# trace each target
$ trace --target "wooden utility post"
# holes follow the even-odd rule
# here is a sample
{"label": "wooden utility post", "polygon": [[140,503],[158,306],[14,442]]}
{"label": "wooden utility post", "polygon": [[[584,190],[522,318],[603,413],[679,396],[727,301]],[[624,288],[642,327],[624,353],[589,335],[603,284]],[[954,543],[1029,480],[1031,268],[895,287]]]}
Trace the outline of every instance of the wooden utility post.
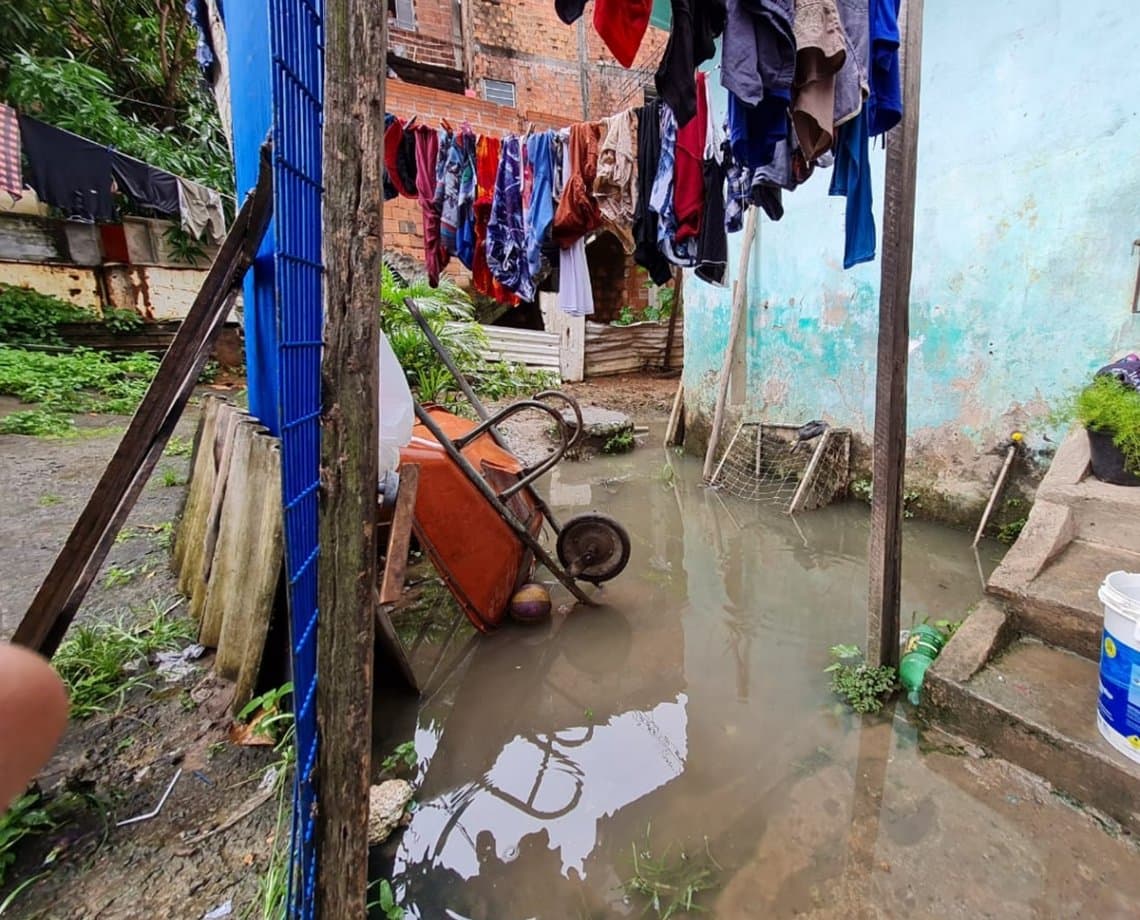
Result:
{"label": "wooden utility post", "polygon": [[370,782],[378,468],[378,290],[382,261],[382,188],[387,5],[366,0],[326,0],[324,7],[324,183],[323,226],[326,316],[322,370],[321,494],[319,524],[318,726],[319,730],[317,840],[319,859],[316,916],[333,920],[366,916],[368,873],[367,819]]}
{"label": "wooden utility post", "polygon": [[899,658],[903,501],[906,438],[909,307],[912,267],[920,95],[923,0],[904,0],[902,11],[902,69],[904,114],[901,123],[888,135],[881,266],[881,279],[874,438],[872,519],[869,552],[869,599],[867,661],[872,665],[897,665]]}

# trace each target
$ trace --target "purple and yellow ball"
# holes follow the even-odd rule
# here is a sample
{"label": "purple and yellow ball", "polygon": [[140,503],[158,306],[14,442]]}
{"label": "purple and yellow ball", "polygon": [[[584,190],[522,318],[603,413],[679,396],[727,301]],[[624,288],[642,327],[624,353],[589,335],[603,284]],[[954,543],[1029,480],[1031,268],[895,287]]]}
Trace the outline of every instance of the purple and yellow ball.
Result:
{"label": "purple and yellow ball", "polygon": [[549,618],[552,606],[550,594],[544,586],[532,583],[523,586],[512,596],[509,608],[510,615],[517,621],[530,624],[541,622]]}

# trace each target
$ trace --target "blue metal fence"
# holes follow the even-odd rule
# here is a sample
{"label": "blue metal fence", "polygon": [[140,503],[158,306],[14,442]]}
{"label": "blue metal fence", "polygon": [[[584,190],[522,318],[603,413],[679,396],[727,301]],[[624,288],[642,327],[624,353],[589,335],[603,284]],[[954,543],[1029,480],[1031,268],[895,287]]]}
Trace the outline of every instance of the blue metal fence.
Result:
{"label": "blue metal fence", "polygon": [[320,367],[323,328],[321,218],[323,60],[321,0],[270,0],[275,206],[276,229],[274,257],[277,304],[278,375],[277,390],[282,454],[284,519],[291,626],[297,754],[291,853],[290,917],[313,917],[318,854],[314,837],[316,794],[314,779],[318,747],[316,711],[317,671],[317,625],[318,505],[321,400]]}

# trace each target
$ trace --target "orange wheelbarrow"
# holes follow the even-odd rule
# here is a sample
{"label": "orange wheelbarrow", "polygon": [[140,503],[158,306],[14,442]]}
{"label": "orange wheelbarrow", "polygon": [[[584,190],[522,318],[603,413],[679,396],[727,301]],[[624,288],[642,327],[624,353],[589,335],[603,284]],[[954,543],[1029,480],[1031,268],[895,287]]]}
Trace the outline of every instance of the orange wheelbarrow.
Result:
{"label": "orange wheelbarrow", "polygon": [[[413,528],[419,542],[471,622],[484,633],[501,625],[514,591],[532,579],[536,564],[540,563],[583,604],[595,604],[579,582],[598,585],[619,575],[630,557],[630,539],[624,528],[608,515],[593,513],[579,515],[560,523],[532,484],[553,469],[582,434],[581,410],[573,398],[555,389],[539,393],[534,398],[516,402],[490,415],[411,298],[405,304],[479,419],[476,423],[438,406],[415,404],[416,423],[410,443],[401,450],[401,463],[420,465],[420,480],[415,502]],[[512,454],[497,426],[522,411],[547,414],[559,433],[559,444],[549,456],[528,468]],[[545,524],[556,534],[556,558],[543,546],[541,535]],[[570,408],[576,423],[572,432],[560,408]]]}

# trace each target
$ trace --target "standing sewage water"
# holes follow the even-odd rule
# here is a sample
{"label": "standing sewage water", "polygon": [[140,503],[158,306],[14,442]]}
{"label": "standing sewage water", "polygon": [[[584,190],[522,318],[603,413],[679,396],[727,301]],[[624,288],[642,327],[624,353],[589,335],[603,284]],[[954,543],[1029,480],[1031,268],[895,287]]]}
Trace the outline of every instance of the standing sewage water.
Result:
{"label": "standing sewage water", "polygon": [[[865,722],[842,706],[829,691],[829,647],[865,641],[867,506],[853,501],[790,518],[778,510],[719,497],[701,485],[699,462],[662,449],[658,442],[628,455],[561,465],[543,485],[560,517],[597,509],[614,516],[630,530],[634,555],[625,573],[600,591],[601,608],[566,611],[569,595],[558,587],[551,623],[529,627],[513,624],[484,639],[454,617],[438,585],[396,620],[426,690],[417,704],[377,701],[386,735],[376,739],[377,762],[415,728],[417,804],[407,829],[373,854],[373,874],[388,876],[409,917],[501,920],[688,915],[689,903],[716,917],[853,916],[1037,916],[1022,909],[1049,886],[1024,868],[1055,857],[1030,850],[1050,838],[1049,815],[1040,814],[1041,829],[1011,825],[1005,815],[1029,778],[978,773],[979,760],[921,746],[905,702]],[[982,596],[983,580],[1001,555],[995,543],[975,555],[966,532],[909,520],[904,533],[903,626],[912,619],[959,620]]]}

